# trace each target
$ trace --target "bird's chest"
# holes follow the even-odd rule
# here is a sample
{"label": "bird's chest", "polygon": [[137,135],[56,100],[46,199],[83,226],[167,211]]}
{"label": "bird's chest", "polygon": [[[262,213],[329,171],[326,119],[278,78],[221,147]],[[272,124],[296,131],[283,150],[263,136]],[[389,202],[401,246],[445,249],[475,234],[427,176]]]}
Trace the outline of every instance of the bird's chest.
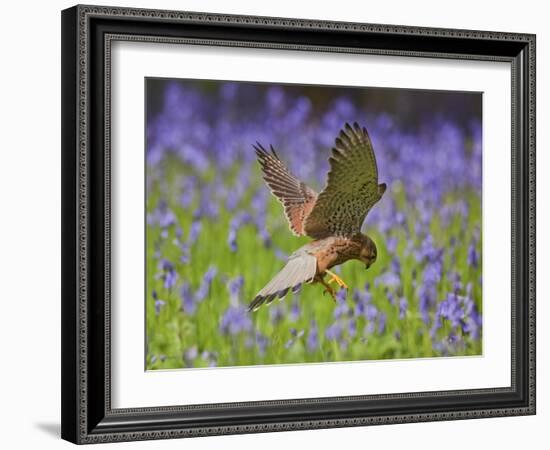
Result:
{"label": "bird's chest", "polygon": [[348,240],[341,240],[331,239],[315,252],[318,264],[318,272],[322,273],[334,266],[339,265],[355,257],[354,248]]}

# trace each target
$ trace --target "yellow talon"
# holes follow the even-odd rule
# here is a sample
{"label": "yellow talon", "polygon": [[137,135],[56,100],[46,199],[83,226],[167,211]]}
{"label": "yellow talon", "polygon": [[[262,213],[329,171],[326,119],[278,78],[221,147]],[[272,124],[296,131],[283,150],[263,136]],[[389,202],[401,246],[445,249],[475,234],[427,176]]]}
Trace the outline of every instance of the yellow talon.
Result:
{"label": "yellow talon", "polygon": [[348,287],[346,283],[337,275],[333,272],[329,270],[326,270],[326,274],[327,272],[332,278],[327,282],[329,283],[336,282],[340,288],[348,289]]}

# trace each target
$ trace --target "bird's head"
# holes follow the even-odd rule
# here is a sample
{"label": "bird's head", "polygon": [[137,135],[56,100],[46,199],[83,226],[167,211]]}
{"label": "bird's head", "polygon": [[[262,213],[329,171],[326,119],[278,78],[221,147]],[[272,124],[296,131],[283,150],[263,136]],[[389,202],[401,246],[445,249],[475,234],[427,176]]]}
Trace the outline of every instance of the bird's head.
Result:
{"label": "bird's head", "polygon": [[377,247],[372,239],[365,235],[361,234],[361,239],[360,237],[361,244],[361,248],[360,253],[358,258],[361,262],[365,263],[367,269],[376,261],[377,257]]}

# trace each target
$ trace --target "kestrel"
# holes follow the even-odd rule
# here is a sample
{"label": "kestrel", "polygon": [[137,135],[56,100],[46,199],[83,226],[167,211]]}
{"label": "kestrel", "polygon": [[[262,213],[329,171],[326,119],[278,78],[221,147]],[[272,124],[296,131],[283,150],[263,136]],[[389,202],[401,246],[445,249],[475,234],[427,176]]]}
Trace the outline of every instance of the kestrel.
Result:
{"label": "kestrel", "polygon": [[[386,189],[386,183],[378,184],[378,170],[372,144],[367,130],[354,123],[352,128],[347,122],[336,139],[329,160],[330,167],[326,187],[318,194],[292,174],[281,161],[271,145],[271,154],[258,143],[255,148],[265,181],[273,194],[282,204],[291,230],[295,235],[312,237],[314,240],[295,251],[281,271],[258,293],[248,307],[249,311],[256,310],[263,304],[269,304],[276,298],[283,299],[289,291],[297,291],[303,283],[321,283],[334,300],[335,292],[329,284],[335,281],[340,288],[347,288],[346,283],[329,269],[352,259],[365,263],[367,270],[377,259],[377,248],[372,239],[360,231],[363,221],[373,205],[379,201]],[[332,277],[325,282],[326,273]]]}

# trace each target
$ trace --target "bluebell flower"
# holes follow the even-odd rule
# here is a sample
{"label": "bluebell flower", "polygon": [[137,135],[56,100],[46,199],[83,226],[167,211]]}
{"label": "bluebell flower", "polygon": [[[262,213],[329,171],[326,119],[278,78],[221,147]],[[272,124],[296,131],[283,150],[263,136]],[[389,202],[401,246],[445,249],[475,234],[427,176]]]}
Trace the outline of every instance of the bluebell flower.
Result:
{"label": "bluebell flower", "polygon": [[269,341],[267,337],[262,334],[258,331],[257,330],[255,335],[256,341],[256,345],[261,356],[265,355],[266,350],[269,343]]}
{"label": "bluebell flower", "polygon": [[184,264],[188,264],[190,261],[190,250],[189,246],[187,242],[180,242],[179,246],[181,254],[180,255],[180,262]]}
{"label": "bluebell flower", "polygon": [[249,315],[244,307],[238,306],[230,306],[223,315],[220,325],[220,331],[226,335],[236,335],[242,332],[246,332],[252,330],[252,322]]}
{"label": "bluebell flower", "polygon": [[446,319],[450,321],[453,328],[459,327],[460,323],[464,316],[464,311],[459,301],[459,297],[454,293],[448,293],[446,299],[439,304],[438,313],[440,317]]}
{"label": "bluebell flower", "polygon": [[285,317],[285,311],[282,305],[276,304],[278,305],[272,305],[269,312],[271,322],[275,325],[282,321]]}
{"label": "bluebell flower", "polygon": [[269,233],[265,227],[260,227],[262,228],[259,228],[258,232],[265,248],[270,248],[272,244],[271,237]]}
{"label": "bluebell flower", "polygon": [[158,298],[157,293],[154,289],[152,292],[153,301],[154,299],[155,312],[157,316],[159,315],[162,308],[166,303],[166,302]]}
{"label": "bluebell flower", "polygon": [[392,236],[389,236],[386,240],[386,247],[387,251],[391,254],[395,254],[397,250],[398,240],[398,239]]}
{"label": "bluebell flower", "polygon": [[386,322],[387,318],[386,314],[384,312],[380,312],[378,316],[378,333],[380,334],[384,334],[386,326]]}
{"label": "bluebell flower", "polygon": [[189,314],[194,314],[196,310],[197,305],[191,289],[191,287],[186,280],[182,285],[180,289],[181,306],[184,313]]}
{"label": "bluebell flower", "polygon": [[164,281],[164,288],[169,290],[174,287],[176,283],[177,277],[174,266],[169,260],[163,259],[161,262],[161,267],[163,271],[162,277]]}
{"label": "bluebell flower", "polygon": [[196,292],[195,295],[196,300],[199,302],[205,299],[208,295],[210,291],[211,284],[213,280],[217,273],[217,268],[214,266],[210,266],[204,275],[199,288]]}
{"label": "bluebell flower", "polygon": [[401,280],[399,274],[394,272],[390,270],[377,277],[375,281],[375,286],[380,286],[380,285],[389,287],[394,289],[400,286]]}
{"label": "bluebell flower", "polygon": [[369,321],[366,325],[364,329],[364,334],[368,336],[374,333],[376,326],[375,322],[373,321]]}
{"label": "bluebell flower", "polygon": [[283,251],[279,248],[275,248],[274,251],[276,257],[280,260],[285,261],[287,260],[289,255],[285,252]]}
{"label": "bluebell flower", "polygon": [[316,351],[319,347],[318,329],[317,324],[315,320],[311,320],[310,327],[308,332],[307,341],[307,347],[308,351],[312,352]]}
{"label": "bluebell flower", "polygon": [[347,315],[349,311],[349,307],[347,306],[346,299],[346,289],[340,289],[336,294],[336,307],[334,308],[333,315],[335,319],[342,317]]}
{"label": "bluebell flower", "polygon": [[479,263],[479,257],[477,252],[475,243],[471,242],[468,248],[467,257],[467,261],[468,265],[474,268],[477,268]]}
{"label": "bluebell flower", "polygon": [[353,338],[356,334],[357,330],[357,323],[355,319],[353,318],[351,318],[348,323],[348,335]]}
{"label": "bluebell flower", "polygon": [[201,353],[201,359],[207,363],[208,367],[216,367],[217,365],[217,354],[218,353],[205,350]]}
{"label": "bluebell flower", "polygon": [[230,300],[231,304],[235,306],[239,304],[240,300],[240,293],[242,288],[244,284],[244,279],[242,276],[238,276],[238,277],[231,279],[228,284],[228,288],[230,296]]}
{"label": "bluebell flower", "polygon": [[231,251],[236,252],[238,248],[237,245],[237,231],[235,228],[231,228],[230,227],[227,241]]}
{"label": "bluebell flower", "polygon": [[202,226],[201,222],[198,220],[194,220],[191,225],[189,232],[188,239],[189,244],[194,244],[197,240],[200,234],[200,233]]}
{"label": "bluebell flower", "polygon": [[365,309],[365,316],[368,321],[374,321],[376,318],[378,314],[378,310],[375,305],[369,304],[368,304]]}
{"label": "bluebell flower", "polygon": [[267,91],[266,95],[266,99],[268,108],[272,111],[279,111],[283,108],[285,101],[285,95],[284,90],[277,86],[271,86]]}
{"label": "bluebell flower", "polygon": [[406,297],[401,297],[399,300],[399,319],[401,320],[405,318],[407,312],[408,304]]}
{"label": "bluebell flower", "polygon": [[285,347],[285,348],[289,348],[293,345],[295,341],[301,338],[304,334],[304,330],[297,330],[291,327],[290,332],[292,337],[286,342]]}
{"label": "bluebell flower", "polygon": [[150,219],[151,222],[157,225],[162,228],[168,228],[176,223],[176,219],[175,215],[171,209],[170,209],[165,201],[160,201],[153,215]]}
{"label": "bluebell flower", "polygon": [[192,367],[194,366],[194,362],[198,355],[198,349],[196,345],[191,347],[185,351],[183,356],[184,362],[187,367]]}
{"label": "bluebell flower", "polygon": [[336,321],[330,326],[325,330],[325,337],[329,340],[340,340],[342,336],[343,330],[343,328],[340,322]]}
{"label": "bluebell flower", "polygon": [[297,298],[294,298],[290,308],[290,319],[293,323],[294,322],[298,320],[300,316],[300,309],[299,304],[297,300]]}

